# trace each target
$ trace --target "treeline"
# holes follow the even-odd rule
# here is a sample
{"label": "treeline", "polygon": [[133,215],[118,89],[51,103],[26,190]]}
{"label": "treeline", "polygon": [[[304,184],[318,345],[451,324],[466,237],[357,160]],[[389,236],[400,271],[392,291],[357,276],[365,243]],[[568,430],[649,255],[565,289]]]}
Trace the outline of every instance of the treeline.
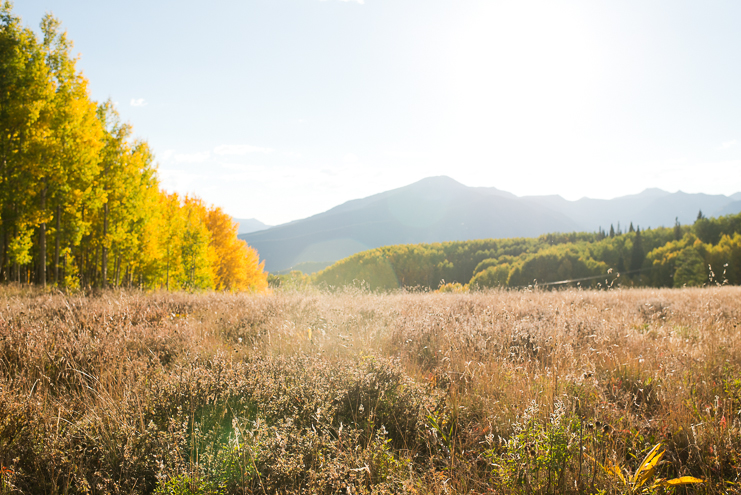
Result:
{"label": "treeline", "polygon": [[626,233],[612,227],[608,233],[601,229],[595,233],[549,234],[534,238],[495,239],[427,244],[387,246],[359,253],[338,262],[313,276],[314,283],[330,286],[338,286],[363,283],[372,289],[415,287],[435,289],[446,283],[457,283],[473,287],[523,287],[535,284],[597,286],[614,285],[669,287],[698,286],[709,283],[741,284],[741,214],[709,219],[700,212],[697,220],[691,227],[678,224],[671,228],[640,229],[631,225]]}
{"label": "treeline", "polygon": [[121,122],[112,102],[98,103],[91,100],[86,79],[76,67],[76,61],[71,55],[71,44],[55,18],[48,13],[41,22],[41,40],[12,13],[12,5],[6,1],[0,10],[0,281],[69,287],[137,286],[151,288],[213,288],[223,290],[263,289],[268,285],[256,252],[237,238],[237,227],[220,208],[206,206],[200,199],[169,194],[160,189],[153,155],[147,143],[133,138],[131,126]]}

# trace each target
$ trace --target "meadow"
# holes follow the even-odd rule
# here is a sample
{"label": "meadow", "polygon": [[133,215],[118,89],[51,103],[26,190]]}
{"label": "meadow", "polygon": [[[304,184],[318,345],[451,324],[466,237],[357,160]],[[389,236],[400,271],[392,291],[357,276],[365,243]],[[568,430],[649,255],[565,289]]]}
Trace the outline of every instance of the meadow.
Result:
{"label": "meadow", "polygon": [[[658,289],[484,291],[472,293],[395,292],[375,293],[359,288],[275,292],[269,295],[106,291],[86,295],[36,291],[10,286],[0,292],[0,493],[139,493],[143,494],[290,493],[738,493],[741,470],[741,287]],[[690,476],[705,482],[680,485],[675,480]],[[657,444],[652,462],[640,464]]]}

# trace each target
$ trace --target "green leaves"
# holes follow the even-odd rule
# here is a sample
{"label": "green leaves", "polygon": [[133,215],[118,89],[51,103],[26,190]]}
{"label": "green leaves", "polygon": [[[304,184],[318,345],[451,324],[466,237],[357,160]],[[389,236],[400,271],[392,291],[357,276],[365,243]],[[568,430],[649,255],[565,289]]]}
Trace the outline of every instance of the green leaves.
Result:
{"label": "green leaves", "polygon": [[[99,105],[90,99],[87,81],[76,67],[76,60],[71,54],[71,44],[57,19],[47,13],[41,23],[41,40],[29,29],[23,28],[8,2],[0,6],[0,244],[0,252],[9,254],[0,259],[0,274],[38,272],[38,282],[46,283],[46,273],[54,273],[53,283],[61,287],[128,285],[198,289],[214,288],[218,261],[207,220],[207,208],[198,198],[170,196],[159,189],[153,155],[146,142],[133,139],[131,125],[123,123],[110,100]],[[236,240],[236,232],[229,230],[219,239],[227,246],[234,283],[218,286],[235,290],[265,288],[267,284],[255,252]]]}
{"label": "green leaves", "polygon": [[22,265],[28,264],[32,260],[30,251],[32,246],[32,241],[31,237],[32,231],[27,225],[20,225],[17,233],[8,244],[8,255],[11,263]]}

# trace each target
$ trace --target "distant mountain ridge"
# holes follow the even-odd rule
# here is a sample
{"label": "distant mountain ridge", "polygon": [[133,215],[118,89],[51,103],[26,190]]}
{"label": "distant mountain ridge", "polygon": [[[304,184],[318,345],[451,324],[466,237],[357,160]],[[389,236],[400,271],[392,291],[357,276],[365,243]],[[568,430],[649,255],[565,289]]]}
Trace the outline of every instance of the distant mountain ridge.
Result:
{"label": "distant mountain ridge", "polygon": [[270,228],[271,226],[264,223],[258,220],[253,218],[247,219],[243,219],[233,218],[233,221],[239,224],[238,230],[238,234],[246,234]]}
{"label": "distant mountain ridge", "polygon": [[519,197],[492,187],[468,187],[446,176],[427,178],[407,186],[347,202],[315,216],[238,236],[256,248],[268,271],[273,272],[289,269],[300,263],[336,261],[361,251],[386,245],[494,238],[531,237],[553,232],[594,231],[601,227],[607,231],[612,224],[626,230],[630,222],[643,227],[672,226],[677,217],[682,224],[694,222],[700,209],[707,217],[741,212],[741,192],[732,196],[678,193],[671,193],[658,189],[650,189],[638,194],[607,200],[584,198],[571,202],[559,196],[531,196]]}

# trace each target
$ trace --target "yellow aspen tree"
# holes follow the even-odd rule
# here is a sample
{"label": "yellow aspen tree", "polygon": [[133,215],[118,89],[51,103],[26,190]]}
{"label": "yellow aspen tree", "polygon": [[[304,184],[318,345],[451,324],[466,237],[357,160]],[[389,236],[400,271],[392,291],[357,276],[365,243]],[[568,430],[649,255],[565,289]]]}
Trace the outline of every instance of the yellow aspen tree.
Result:
{"label": "yellow aspen tree", "polygon": [[[65,278],[60,275],[60,257],[63,252],[69,252],[78,246],[87,230],[82,224],[82,209],[86,201],[90,203],[91,195],[96,189],[95,182],[98,175],[101,150],[104,145],[103,127],[97,116],[97,106],[90,98],[87,81],[76,68],[76,60],[70,56],[71,42],[67,42],[66,33],[61,32],[59,22],[48,14],[42,22],[47,61],[56,87],[51,116],[51,135],[47,142],[48,148],[46,168],[43,180],[46,197],[43,220],[54,220],[50,231],[54,241],[53,255],[50,260],[41,255],[47,265],[51,263],[54,282],[58,284]],[[40,234],[47,230],[42,223],[40,227]]]}
{"label": "yellow aspen tree", "polygon": [[[28,273],[22,266],[31,262],[32,235],[39,218],[38,177],[35,171],[42,158],[45,140],[49,134],[49,115],[48,108],[54,95],[54,86],[45,60],[43,47],[30,29],[21,27],[20,20],[12,14],[12,5],[6,1],[0,8],[0,70],[3,76],[0,80],[0,236],[2,240],[2,253],[5,278],[21,281],[21,273]],[[12,267],[13,276],[9,276],[8,270]]]}
{"label": "yellow aspen tree", "polygon": [[249,246],[237,237],[238,226],[220,207],[211,207],[207,213],[207,225],[211,235],[211,241],[216,260],[214,269],[215,279],[215,286],[216,290],[241,291],[264,291],[267,287],[267,275],[264,271],[264,262],[260,263],[257,251]]}
{"label": "yellow aspen tree", "polygon": [[180,197],[177,193],[165,194],[161,196],[160,206],[162,210],[162,227],[160,231],[160,242],[162,257],[161,269],[159,275],[160,285],[168,290],[180,288],[180,282],[184,277],[184,271],[181,253],[181,237],[184,231],[185,221],[183,217]]}
{"label": "yellow aspen tree", "polygon": [[158,187],[153,162],[153,156],[146,142],[140,141],[131,141],[131,126],[120,122],[118,114],[110,101],[98,106],[98,117],[105,128],[105,146],[101,153],[101,166],[98,181],[103,193],[102,208],[98,212],[94,227],[96,242],[100,247],[100,285],[105,286],[111,283],[115,286],[120,285],[122,264],[125,268],[139,256],[139,240],[149,212],[144,206],[148,190]]}
{"label": "yellow aspen tree", "polygon": [[260,262],[257,250],[251,247],[244,241],[237,239],[238,248],[243,254],[244,266],[243,273],[246,273],[245,284],[237,289],[240,290],[247,290],[257,292],[262,292],[268,289],[267,274],[264,270],[264,261]]}
{"label": "yellow aspen tree", "polygon": [[111,240],[114,256],[112,260],[113,280],[116,286],[120,285],[125,267],[140,263],[145,252],[142,248],[143,230],[152,213],[149,199],[159,187],[153,164],[153,155],[147,143],[142,141],[135,141],[128,149],[123,161],[123,167],[116,193],[111,199]]}
{"label": "yellow aspen tree", "polygon": [[211,246],[211,234],[207,226],[207,209],[202,200],[196,197],[186,196],[182,205],[184,224],[184,228],[181,238],[181,254],[184,271],[181,286],[193,289],[203,289],[214,288],[214,278],[213,267],[215,263],[215,254]]}
{"label": "yellow aspen tree", "polygon": [[168,237],[163,235],[167,227],[166,209],[162,207],[167,203],[166,193],[155,186],[154,188],[144,189],[142,206],[143,214],[138,242],[138,251],[135,256],[128,259],[123,278],[126,284],[141,287],[165,287],[164,276],[166,259],[165,254],[167,250],[165,243]]}
{"label": "yellow aspen tree", "polygon": [[76,68],[76,60],[70,54],[72,44],[61,29],[61,23],[48,13],[42,20],[41,29],[43,34],[42,49],[45,62],[54,92],[41,113],[46,131],[38,134],[36,158],[32,173],[36,181],[35,194],[36,217],[35,222],[38,232],[37,280],[43,287],[47,281],[47,240],[48,222],[56,216],[56,225],[51,229],[55,236],[54,265],[56,276],[60,246],[60,238],[62,206],[66,201],[71,183],[75,183],[84,190],[88,189],[97,170],[98,153],[101,147],[101,127],[96,116],[96,106],[89,97],[86,80]]}

